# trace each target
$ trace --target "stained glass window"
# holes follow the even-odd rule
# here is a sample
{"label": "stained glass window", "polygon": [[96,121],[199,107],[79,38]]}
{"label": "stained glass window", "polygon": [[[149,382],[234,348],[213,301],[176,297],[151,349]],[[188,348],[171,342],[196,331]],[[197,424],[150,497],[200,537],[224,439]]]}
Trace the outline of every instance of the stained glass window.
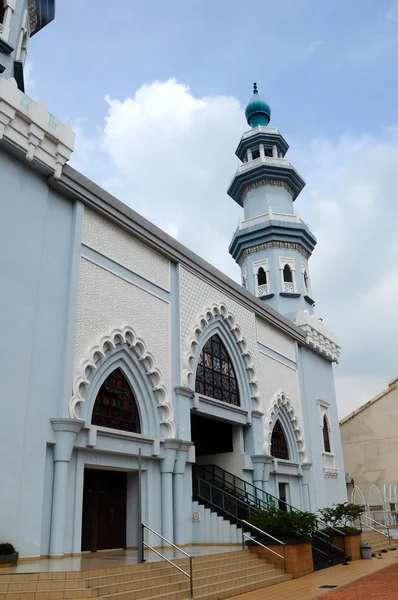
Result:
{"label": "stained glass window", "polygon": [[331,450],[329,434],[329,430],[328,423],[326,415],[324,415],[323,422],[323,427],[322,429],[323,433],[324,451],[330,454]]}
{"label": "stained glass window", "polygon": [[285,264],[284,268],[283,269],[283,276],[284,282],[287,282],[292,283],[293,281],[293,277],[292,270],[288,264]]}
{"label": "stained glass window", "polygon": [[196,382],[195,386],[196,392],[210,397],[236,406],[240,406],[240,401],[238,385],[233,366],[226,349],[219,335],[215,334],[206,342],[201,353],[196,373]]}
{"label": "stained glass window", "polygon": [[124,375],[120,369],[115,369],[106,379],[103,383],[97,396],[93,410],[92,417],[92,424],[105,427],[136,433],[140,433],[141,429],[138,409],[136,401],[128,383]]}
{"label": "stained glass window", "polygon": [[289,452],[288,447],[283,429],[281,424],[279,420],[277,420],[274,426],[271,439],[271,455],[276,458],[287,460],[289,460]]}

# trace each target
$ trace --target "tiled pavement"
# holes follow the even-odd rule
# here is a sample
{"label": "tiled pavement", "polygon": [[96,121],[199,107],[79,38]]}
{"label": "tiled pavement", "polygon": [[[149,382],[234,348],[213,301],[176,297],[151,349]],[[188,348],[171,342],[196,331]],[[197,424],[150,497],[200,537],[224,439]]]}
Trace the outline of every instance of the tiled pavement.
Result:
{"label": "tiled pavement", "polygon": [[256,590],[256,591],[230,598],[230,600],[312,600],[329,592],[333,588],[321,588],[327,585],[341,587],[377,571],[390,565],[398,563],[398,550],[382,553],[380,558],[373,558],[370,560],[362,560],[351,562],[346,566],[342,565],[334,566],[288,582],[282,583],[274,587]]}

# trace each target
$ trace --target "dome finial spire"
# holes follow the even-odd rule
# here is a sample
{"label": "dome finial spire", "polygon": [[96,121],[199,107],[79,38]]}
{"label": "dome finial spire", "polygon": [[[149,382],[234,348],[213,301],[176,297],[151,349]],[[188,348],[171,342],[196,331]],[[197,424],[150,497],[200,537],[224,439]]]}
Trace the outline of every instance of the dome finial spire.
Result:
{"label": "dome finial spire", "polygon": [[245,113],[248,124],[253,128],[259,125],[263,126],[267,126],[270,120],[271,114],[271,110],[267,102],[265,102],[258,92],[257,84],[255,81],[253,84],[253,94],[251,99],[249,103],[246,108]]}

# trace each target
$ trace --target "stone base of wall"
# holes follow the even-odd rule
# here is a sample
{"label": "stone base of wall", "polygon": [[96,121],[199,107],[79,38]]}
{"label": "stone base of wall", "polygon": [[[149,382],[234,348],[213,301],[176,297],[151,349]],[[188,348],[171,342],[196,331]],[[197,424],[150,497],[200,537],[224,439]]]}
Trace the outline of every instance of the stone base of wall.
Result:
{"label": "stone base of wall", "polygon": [[311,541],[306,540],[295,540],[291,543],[287,543],[284,547],[277,544],[276,545],[266,543],[268,550],[260,546],[250,546],[250,550],[265,558],[271,563],[275,564],[279,568],[283,568],[283,559],[270,552],[272,551],[282,555],[285,550],[286,564],[286,573],[293,575],[293,578],[298,578],[314,572]]}
{"label": "stone base of wall", "polygon": [[344,550],[346,556],[350,557],[351,561],[353,561],[361,559],[361,545],[362,539],[360,531],[349,534],[332,536],[331,539],[332,544]]}

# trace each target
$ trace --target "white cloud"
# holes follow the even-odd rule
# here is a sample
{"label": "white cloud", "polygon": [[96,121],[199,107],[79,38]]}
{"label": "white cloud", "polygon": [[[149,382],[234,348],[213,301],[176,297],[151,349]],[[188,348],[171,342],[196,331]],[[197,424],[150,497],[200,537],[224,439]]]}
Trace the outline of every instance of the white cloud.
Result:
{"label": "white cloud", "polygon": [[325,44],[324,40],[315,40],[311,41],[307,49],[307,53],[310,55],[313,55],[319,48],[325,45]]}
{"label": "white cloud", "polygon": [[398,0],[391,0],[388,10],[386,14],[387,19],[394,22],[398,22]]}
{"label": "white cloud", "polygon": [[[343,348],[342,362],[338,369],[338,399],[341,416],[346,414],[381,390],[398,372],[397,358],[398,323],[396,306],[398,302],[398,245],[396,232],[398,219],[396,168],[398,161],[398,129],[392,128],[376,137],[366,133],[357,137],[346,135],[336,142],[320,139],[307,143],[288,139],[291,145],[290,158],[304,175],[308,185],[296,203],[302,218],[309,223],[319,242],[311,261],[312,288],[317,305],[316,311],[331,328],[339,332]],[[237,99],[229,97],[196,98],[186,86],[170,80],[142,86],[133,97],[122,100],[107,98],[108,111],[104,128],[96,139],[85,138],[80,126],[74,164],[123,201],[229,275],[239,281],[239,270],[228,253],[228,247],[242,211],[225,192],[238,163],[234,153],[241,135],[247,128],[242,110]]]}

